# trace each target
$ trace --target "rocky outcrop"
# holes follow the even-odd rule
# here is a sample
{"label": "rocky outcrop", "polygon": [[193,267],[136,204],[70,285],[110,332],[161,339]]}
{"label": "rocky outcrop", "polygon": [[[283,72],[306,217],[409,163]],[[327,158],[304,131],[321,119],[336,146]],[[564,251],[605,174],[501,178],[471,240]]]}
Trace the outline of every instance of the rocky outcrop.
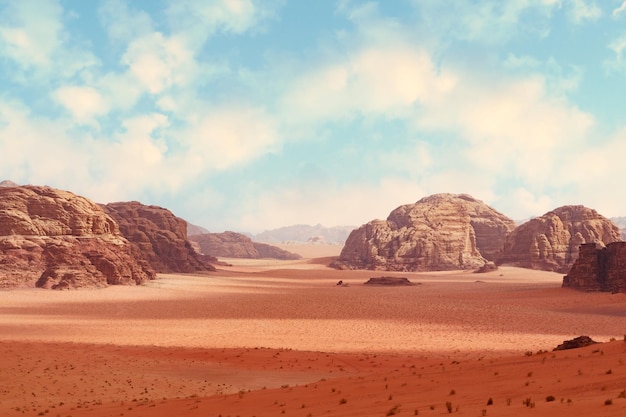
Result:
{"label": "rocky outcrop", "polygon": [[187,221],[177,217],[170,211],[161,207],[150,205],[145,205],[135,201],[111,203],[101,207],[116,221],[123,236],[131,242],[135,256],[148,262],[155,271],[162,273],[187,273],[203,271],[214,271],[215,269],[209,262],[216,259],[211,257],[204,257],[196,252],[187,238]]}
{"label": "rocky outcrop", "polygon": [[621,241],[619,228],[608,219],[602,216],[592,209],[580,205],[560,207],[537,218],[532,219],[516,228],[507,238],[502,253],[498,258],[497,263],[558,272],[567,272],[578,257],[578,250],[581,244],[592,243],[602,247],[611,242]]}
{"label": "rocky outcrop", "polygon": [[134,259],[129,242],[122,236],[116,223],[96,204],[87,199],[68,192],[47,187],[27,186],[0,187],[0,287],[6,288],[35,286],[54,289],[92,287],[102,287],[115,284],[132,285],[154,278],[155,272],[148,264]]}
{"label": "rocky outcrop", "polygon": [[573,339],[564,341],[564,342],[553,349],[554,351],[575,349],[589,346],[600,343],[595,341],[588,336],[580,336]]}
{"label": "rocky outcrop", "polygon": [[415,284],[405,277],[372,277],[365,282],[364,285],[385,286],[414,286]]}
{"label": "rocky outcrop", "polygon": [[299,254],[292,253],[271,245],[255,242],[243,234],[228,231],[221,233],[211,233],[191,236],[190,239],[198,243],[202,253],[209,253],[217,257],[236,258],[245,258],[254,259],[269,258],[285,260],[294,260],[302,258]]}
{"label": "rocky outcrop", "polygon": [[584,244],[580,246],[579,254],[577,259],[567,274],[563,279],[563,287],[567,287],[589,291],[626,292],[626,242],[614,242],[606,245],[606,247],[598,247],[595,243]]}
{"label": "rocky outcrop", "polygon": [[353,231],[348,238],[339,258],[330,266],[343,269],[363,269],[405,271],[451,270],[459,269],[472,270],[480,268],[489,261],[493,260],[504,244],[505,238],[515,227],[514,221],[478,200],[468,195],[436,194],[422,199],[414,204],[403,205],[392,211],[386,220],[374,220]]}

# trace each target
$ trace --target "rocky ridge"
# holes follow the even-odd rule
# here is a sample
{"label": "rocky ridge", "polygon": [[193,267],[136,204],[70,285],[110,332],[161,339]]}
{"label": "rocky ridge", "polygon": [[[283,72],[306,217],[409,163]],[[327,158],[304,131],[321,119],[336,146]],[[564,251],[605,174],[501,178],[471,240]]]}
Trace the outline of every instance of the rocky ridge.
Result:
{"label": "rocky ridge", "polygon": [[608,244],[604,247],[600,247],[594,243],[588,243],[580,246],[579,256],[567,274],[563,279],[563,287],[568,287],[588,291],[626,292],[626,242],[613,242]]}
{"label": "rocky ridge", "polygon": [[254,242],[248,237],[242,234],[229,231],[221,233],[211,233],[191,236],[190,239],[198,244],[202,253],[209,253],[213,256],[231,258],[243,258],[254,259],[269,258],[285,260],[294,260],[301,259],[300,255],[286,251],[280,248],[270,245],[262,243]]}
{"label": "rocky ridge", "polygon": [[609,220],[592,209],[579,205],[572,206],[562,206],[539,217],[532,219],[516,228],[506,239],[502,253],[498,256],[497,263],[535,269],[539,269],[566,273],[572,266],[577,258],[580,245],[587,243],[593,243],[601,247],[609,243],[621,240],[619,228]]}
{"label": "rocky ridge", "polygon": [[29,186],[2,186],[0,190],[0,287],[5,288],[34,286],[55,289],[89,287],[102,287],[115,284],[132,285],[139,284],[155,277],[155,272],[148,264],[134,258],[130,244],[122,235],[115,221],[96,204],[87,199],[68,192],[47,187]]}
{"label": "rocky ridge", "polygon": [[331,266],[342,269],[362,269],[404,271],[452,270],[458,269],[473,270],[481,268],[489,261],[493,261],[501,249],[506,237],[515,227],[514,221],[478,200],[466,194],[436,194],[424,198],[415,203],[401,206],[392,211],[386,220],[374,220],[353,231],[348,238],[339,258]]}
{"label": "rocky ridge", "polygon": [[168,209],[152,205],[145,205],[135,201],[110,203],[102,206],[105,212],[111,216],[117,223],[122,234],[132,245],[135,256],[148,262],[157,273],[172,273],[176,272],[185,273],[204,271],[215,271],[214,267],[209,263],[216,258],[201,255],[195,251],[187,238],[187,222],[176,216]]}

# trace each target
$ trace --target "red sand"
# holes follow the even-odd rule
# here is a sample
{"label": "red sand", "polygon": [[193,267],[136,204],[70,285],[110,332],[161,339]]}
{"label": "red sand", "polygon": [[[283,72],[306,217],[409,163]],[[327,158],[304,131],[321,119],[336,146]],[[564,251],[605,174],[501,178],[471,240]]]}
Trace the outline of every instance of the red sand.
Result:
{"label": "red sand", "polygon": [[[0,292],[0,416],[34,415],[69,416],[276,416],[331,416],[439,415],[451,413],[459,415],[626,416],[626,342],[626,294],[584,293],[560,288],[561,275],[507,267],[488,274],[454,273],[398,274],[422,285],[392,288],[368,287],[361,284],[378,273],[367,271],[334,271],[310,259],[294,262],[229,260],[233,266],[206,276],[163,275],[146,286],[60,292],[31,289]],[[617,341],[571,351],[541,354],[567,339],[584,334],[604,342],[614,337]],[[335,286],[340,279],[349,286]]]}

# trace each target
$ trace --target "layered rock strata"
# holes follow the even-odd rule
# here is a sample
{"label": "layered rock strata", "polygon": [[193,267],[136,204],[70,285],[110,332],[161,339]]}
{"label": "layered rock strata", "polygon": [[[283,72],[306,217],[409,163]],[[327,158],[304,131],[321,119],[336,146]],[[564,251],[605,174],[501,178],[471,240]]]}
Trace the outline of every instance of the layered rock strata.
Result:
{"label": "layered rock strata", "polygon": [[98,205],[85,198],[72,193],[47,187],[29,186],[0,186],[0,287],[5,288],[37,286],[56,289],[90,287],[102,287],[115,284],[136,285],[155,277],[155,272],[147,263],[136,260],[133,256],[131,246],[121,234],[117,225]]}
{"label": "layered rock strata", "polygon": [[242,258],[257,259],[268,258],[284,260],[294,260],[301,259],[300,255],[290,252],[274,246],[258,242],[254,242],[248,237],[242,234],[229,231],[221,233],[210,233],[191,236],[190,239],[198,244],[202,253],[209,253],[214,256],[229,258]]}
{"label": "layered rock strata", "polygon": [[176,216],[168,209],[152,205],[145,205],[136,201],[111,203],[103,206],[104,211],[116,221],[123,236],[131,242],[135,256],[148,262],[155,271],[162,273],[187,273],[205,271],[213,271],[216,269],[209,263],[217,259],[210,256],[204,256],[196,252],[187,238],[187,222]]}
{"label": "layered rock strata", "polygon": [[620,230],[615,224],[592,209],[579,205],[573,206],[563,206],[531,220],[519,226],[507,237],[502,254],[498,257],[497,264],[506,264],[529,268],[560,272],[567,272],[578,257],[578,250],[581,244],[590,243],[603,247],[608,243],[621,241]]}
{"label": "layered rock strata", "polygon": [[563,279],[563,287],[568,287],[582,290],[591,291],[626,292],[626,242],[614,242],[606,245],[606,247],[598,247],[593,243],[580,245],[579,256],[567,274]]}
{"label": "layered rock strata", "polygon": [[386,220],[374,220],[353,231],[348,238],[339,258],[331,266],[342,269],[362,269],[404,271],[456,270],[474,270],[482,267],[489,261],[494,260],[496,255],[501,249],[506,237],[515,227],[514,221],[473,197],[463,194],[436,194],[422,199],[415,203],[401,206],[391,212]]}

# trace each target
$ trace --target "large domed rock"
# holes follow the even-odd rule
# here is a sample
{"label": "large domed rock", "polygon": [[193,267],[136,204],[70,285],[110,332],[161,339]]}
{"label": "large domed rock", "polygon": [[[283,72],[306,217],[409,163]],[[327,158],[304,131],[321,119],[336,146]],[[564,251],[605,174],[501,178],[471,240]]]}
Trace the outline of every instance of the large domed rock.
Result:
{"label": "large domed rock", "polygon": [[494,258],[500,250],[506,237],[515,227],[514,221],[478,200],[468,195],[436,194],[422,199],[414,204],[403,205],[392,211],[386,220],[374,220],[353,231],[348,238],[339,258],[330,266],[347,269],[364,269],[406,271],[415,271],[469,269],[478,269]]}
{"label": "large domed rock", "polygon": [[209,233],[191,236],[190,239],[197,242],[202,253],[207,253],[218,257],[255,259],[268,258],[286,260],[296,260],[302,257],[299,255],[268,244],[254,242],[248,237],[242,234],[229,231],[221,233]]}
{"label": "large domed rock", "polygon": [[508,264],[522,267],[560,272],[567,272],[571,267],[578,257],[580,244],[593,243],[602,248],[608,243],[621,241],[619,228],[610,220],[599,214],[595,210],[579,205],[560,207],[537,218],[532,219],[516,228],[507,238],[502,253],[497,259],[497,264]]}
{"label": "large domed rock", "polygon": [[0,186],[0,287],[6,288],[35,286],[54,289],[88,287],[102,287],[114,284],[138,284],[155,277],[154,271],[149,265],[134,258],[130,244],[121,234],[117,225],[98,205],[87,199],[68,192],[47,187],[29,186]]}
{"label": "large domed rock", "polygon": [[164,273],[180,272],[185,273],[204,271],[215,271],[215,268],[208,262],[217,260],[211,257],[198,254],[193,248],[187,237],[187,222],[176,216],[168,209],[152,205],[145,205],[135,201],[129,202],[119,202],[103,205],[104,211],[110,215],[118,224],[122,235],[131,242],[136,256],[147,261],[157,272]]}

